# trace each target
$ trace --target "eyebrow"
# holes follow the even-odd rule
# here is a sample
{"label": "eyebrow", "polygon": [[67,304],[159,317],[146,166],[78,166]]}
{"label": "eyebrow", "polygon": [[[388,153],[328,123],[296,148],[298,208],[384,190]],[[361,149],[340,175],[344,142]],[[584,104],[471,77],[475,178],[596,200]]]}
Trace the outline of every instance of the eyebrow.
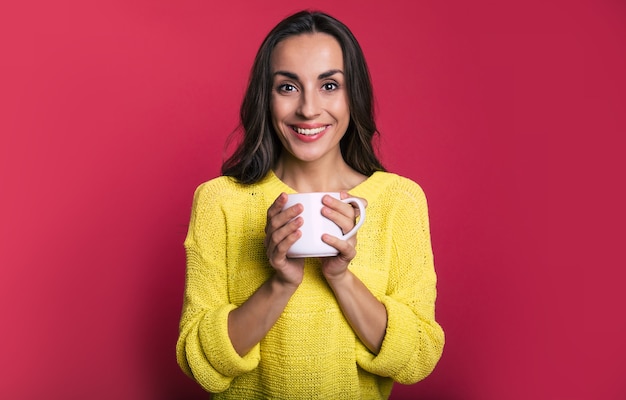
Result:
{"label": "eyebrow", "polygon": [[[319,75],[318,76],[318,80],[325,79],[334,75],[338,73],[344,74],[342,70],[338,69],[333,69],[328,71],[324,72]],[[299,80],[299,78],[297,74],[287,71],[280,70],[273,73],[274,76],[279,75],[281,75],[294,80]]]}

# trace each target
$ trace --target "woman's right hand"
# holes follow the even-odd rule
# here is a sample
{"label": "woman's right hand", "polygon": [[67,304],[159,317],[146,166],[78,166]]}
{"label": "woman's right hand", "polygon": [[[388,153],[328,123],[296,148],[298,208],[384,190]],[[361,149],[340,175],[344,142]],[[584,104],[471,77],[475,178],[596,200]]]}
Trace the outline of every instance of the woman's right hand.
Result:
{"label": "woman's right hand", "polygon": [[282,193],[267,210],[267,220],[265,230],[266,236],[264,242],[269,262],[276,272],[276,277],[281,283],[289,285],[299,286],[302,281],[304,273],[304,259],[297,259],[287,258],[287,252],[292,245],[300,238],[301,234],[299,229],[303,223],[302,217],[297,217],[303,212],[303,205],[297,204],[287,209],[283,210],[288,198],[287,194]]}

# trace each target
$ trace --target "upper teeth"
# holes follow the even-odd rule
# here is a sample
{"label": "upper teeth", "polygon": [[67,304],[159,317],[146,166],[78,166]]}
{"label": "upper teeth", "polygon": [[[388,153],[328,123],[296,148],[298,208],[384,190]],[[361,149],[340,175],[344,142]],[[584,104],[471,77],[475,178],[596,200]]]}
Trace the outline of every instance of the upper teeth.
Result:
{"label": "upper teeth", "polygon": [[314,135],[319,133],[326,129],[325,125],[321,127],[312,129],[306,129],[295,127],[294,128],[297,133],[304,135]]}

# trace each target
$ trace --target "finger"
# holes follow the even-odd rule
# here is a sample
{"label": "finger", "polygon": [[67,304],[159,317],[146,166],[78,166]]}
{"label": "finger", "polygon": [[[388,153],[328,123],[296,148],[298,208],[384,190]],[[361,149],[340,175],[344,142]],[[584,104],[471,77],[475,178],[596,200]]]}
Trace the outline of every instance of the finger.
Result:
{"label": "finger", "polygon": [[276,230],[283,226],[303,212],[303,207],[300,203],[286,209],[283,209],[287,201],[287,194],[282,193],[267,211],[267,219],[265,231],[266,235],[271,235]]}
{"label": "finger", "polygon": [[276,215],[280,213],[282,210],[288,199],[288,195],[287,194],[283,192],[276,198],[272,205],[268,208],[267,215],[267,219],[268,221]]}
{"label": "finger", "polygon": [[339,226],[344,234],[349,231],[354,227],[356,218],[358,215],[358,209],[353,208],[351,204],[345,203],[331,196],[326,196],[322,199],[325,206],[322,209],[322,214]]}
{"label": "finger", "polygon": [[341,230],[343,234],[347,233],[354,227],[355,223],[355,215],[353,211],[349,210],[350,216],[343,214],[328,207],[324,207],[322,210],[322,215],[330,220],[336,224]]}
{"label": "finger", "polygon": [[[347,192],[341,192],[341,199],[351,198],[350,197],[359,199],[362,203],[364,208],[367,208],[368,204],[367,200],[365,198],[353,196],[351,195]],[[353,202],[348,204],[354,209],[355,215],[355,219],[360,216],[360,209],[357,203]]]}
{"label": "finger", "polygon": [[270,245],[267,250],[267,256],[270,261],[270,264],[276,267],[287,260],[287,252],[296,241],[302,236],[302,232],[298,229],[302,224],[294,220],[287,225],[296,225],[294,230],[287,231],[286,227],[274,233],[271,241],[270,239]]}
{"label": "finger", "polygon": [[327,195],[323,197],[322,201],[325,206],[342,215],[348,218],[354,218],[355,214],[352,205],[339,200],[331,196]]}
{"label": "finger", "polygon": [[[274,249],[274,257],[278,259],[283,260],[287,258],[287,252],[298,239],[302,236],[302,232],[298,229],[301,225],[301,223],[295,227],[295,230],[289,232],[281,241],[277,243]],[[294,223],[298,221],[293,221]]]}
{"label": "finger", "polygon": [[[351,195],[347,192],[346,191],[342,191],[341,193],[340,191],[340,198],[343,200],[350,197],[354,198],[358,198],[363,204],[365,209],[366,207],[367,209],[368,204],[367,200],[364,198]],[[358,206],[357,208],[353,203],[353,207],[356,207],[357,209],[358,211]]]}
{"label": "finger", "polygon": [[301,235],[301,231],[299,230],[303,223],[303,218],[297,217],[288,222],[288,223],[273,231],[266,236],[266,245],[268,258],[271,260],[284,259],[289,248],[298,240]]}
{"label": "finger", "polygon": [[332,235],[324,234],[322,237],[322,241],[338,250],[340,254],[338,255],[342,258],[348,261],[352,260],[356,255],[356,251],[355,247],[356,243],[356,236],[344,241]]}

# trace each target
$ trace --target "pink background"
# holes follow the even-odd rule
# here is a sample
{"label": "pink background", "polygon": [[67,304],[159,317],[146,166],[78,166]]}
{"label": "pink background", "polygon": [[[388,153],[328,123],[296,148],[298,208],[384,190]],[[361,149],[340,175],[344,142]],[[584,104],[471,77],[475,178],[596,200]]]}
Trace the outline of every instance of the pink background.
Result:
{"label": "pink background", "polygon": [[623,268],[624,214],[624,136],[626,132],[626,3],[617,0],[529,1],[277,1],[269,2],[167,0],[46,2],[25,0],[0,4],[0,317],[0,397],[10,399],[198,399],[207,397],[176,367],[174,351],[184,280],[184,241],[194,187],[218,174],[226,135],[237,126],[238,109],[253,56],[263,36],[282,17],[305,6],[322,9],[345,21],[360,40],[372,71],[382,135],[382,157],[389,169],[420,182],[429,197],[433,242],[439,279],[438,317],[448,336],[443,358],[433,374],[420,384],[396,387],[391,399],[626,399],[626,327]]}

